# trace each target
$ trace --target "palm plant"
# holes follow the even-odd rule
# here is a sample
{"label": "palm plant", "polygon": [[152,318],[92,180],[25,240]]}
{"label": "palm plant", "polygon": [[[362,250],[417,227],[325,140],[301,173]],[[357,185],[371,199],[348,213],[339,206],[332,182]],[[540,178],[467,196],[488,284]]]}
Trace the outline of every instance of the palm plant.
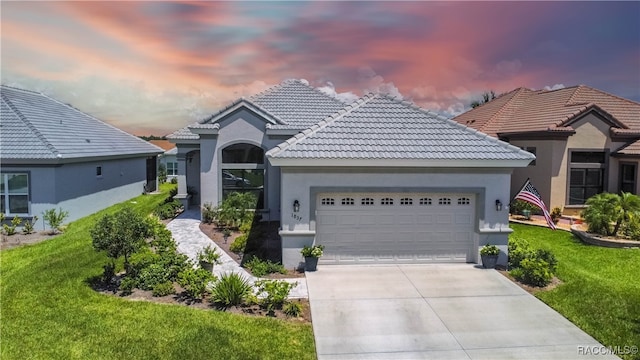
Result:
{"label": "palm plant", "polygon": [[629,222],[631,214],[640,211],[640,197],[631,193],[623,192],[619,195],[618,200],[617,209],[618,215],[613,231],[613,235],[617,234],[619,229],[623,222]]}

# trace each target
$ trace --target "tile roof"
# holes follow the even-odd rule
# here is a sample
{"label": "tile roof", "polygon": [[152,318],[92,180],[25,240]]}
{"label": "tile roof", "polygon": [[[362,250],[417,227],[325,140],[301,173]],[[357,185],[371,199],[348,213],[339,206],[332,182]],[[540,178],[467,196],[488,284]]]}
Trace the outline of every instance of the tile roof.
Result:
{"label": "tile roof", "polygon": [[536,91],[524,88],[519,88],[498,97],[498,98],[460,115],[453,119],[458,122],[493,136],[501,134],[548,131],[573,131],[571,123],[590,111],[596,111],[607,118],[619,129],[640,131],[640,103],[619,97],[584,85],[555,90],[540,90]]}
{"label": "tile roof", "polygon": [[515,147],[411,104],[383,95],[369,94],[335,114],[284,142],[268,152],[267,156],[274,158],[307,159],[393,159],[438,160],[532,160],[534,156]]}
{"label": "tile roof", "polygon": [[2,85],[0,89],[1,106],[0,123],[0,160],[5,161],[30,160],[28,161],[64,162],[69,160],[96,157],[148,155],[163,153],[161,149],[139,138],[114,127],[61,102],[42,94],[10,87]]}
{"label": "tile roof", "polygon": [[272,122],[269,124],[271,129],[300,130],[305,129],[315,124],[329,115],[336,112],[344,107],[345,103],[320,91],[309,85],[305,81],[292,79],[285,81],[251,97],[238,99],[199,123],[182,128],[167,137],[173,140],[188,140],[199,139],[198,135],[191,132],[188,128],[197,128],[205,124],[214,122],[225,116],[228,111],[240,105],[244,105],[256,111]]}
{"label": "tile roof", "polygon": [[636,140],[636,141],[630,143],[623,146],[616,151],[615,150],[614,155],[630,156],[636,156],[640,155],[640,140]]}

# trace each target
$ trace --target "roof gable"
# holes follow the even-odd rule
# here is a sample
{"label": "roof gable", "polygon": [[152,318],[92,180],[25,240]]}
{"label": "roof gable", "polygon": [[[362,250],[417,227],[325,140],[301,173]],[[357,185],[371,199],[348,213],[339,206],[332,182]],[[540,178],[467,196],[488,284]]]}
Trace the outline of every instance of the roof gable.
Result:
{"label": "roof gable", "polygon": [[590,87],[581,85],[573,87],[549,91],[545,90],[536,91],[520,88],[506,94],[502,95],[486,104],[457,116],[454,120],[458,122],[495,136],[513,133],[540,132],[561,132],[572,133],[571,124],[589,113],[595,112],[614,128],[640,130],[640,104],[630,100],[624,99]]}
{"label": "roof gable", "polygon": [[[515,147],[411,104],[397,100],[388,96],[369,94],[344,109],[270,150],[266,155],[273,160],[293,159],[306,160],[310,166],[312,160],[334,160],[377,161],[377,165],[382,165],[381,161],[393,161],[392,166],[401,166],[403,160],[414,166],[460,166],[460,161],[466,161],[469,166],[487,166],[481,160],[506,160],[521,161],[524,167],[534,156]],[[496,162],[495,166],[503,166]]]}
{"label": "roof gable", "polygon": [[[343,102],[312,87],[302,80],[287,80],[251,97],[238,99],[206,119],[199,123],[203,124],[217,122],[238,109],[244,107],[259,115],[266,120],[270,129],[295,129],[300,130],[310,127],[327,116],[346,106]],[[171,134],[167,137],[172,140],[196,140],[200,137],[188,129],[198,126],[190,125]]]}
{"label": "roof gable", "polygon": [[86,158],[116,156],[130,156],[162,153],[161,149],[139,138],[114,127],[59,101],[39,93],[9,87],[2,85],[0,93],[2,108],[0,140],[1,144],[0,157],[3,161],[26,160],[32,161],[61,162]]}

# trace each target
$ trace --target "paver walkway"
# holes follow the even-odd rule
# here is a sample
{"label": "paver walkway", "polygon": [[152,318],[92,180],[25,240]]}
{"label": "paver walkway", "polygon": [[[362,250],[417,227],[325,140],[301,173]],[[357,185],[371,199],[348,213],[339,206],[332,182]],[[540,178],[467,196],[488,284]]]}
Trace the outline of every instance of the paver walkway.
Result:
{"label": "paver walkway", "polygon": [[[216,276],[234,272],[239,274],[246,278],[252,284],[258,279],[237,264],[225,251],[220,248],[205,234],[200,230],[199,226],[201,222],[200,217],[200,213],[198,209],[191,209],[185,211],[176,218],[167,224],[167,229],[171,231],[177,244],[177,248],[179,252],[186,255],[195,262],[197,262],[197,254],[207,246],[215,247],[221,255],[220,260],[222,264],[216,264],[213,271]],[[281,279],[289,282],[298,284],[290,291],[289,298],[308,298],[306,278],[287,279]]]}

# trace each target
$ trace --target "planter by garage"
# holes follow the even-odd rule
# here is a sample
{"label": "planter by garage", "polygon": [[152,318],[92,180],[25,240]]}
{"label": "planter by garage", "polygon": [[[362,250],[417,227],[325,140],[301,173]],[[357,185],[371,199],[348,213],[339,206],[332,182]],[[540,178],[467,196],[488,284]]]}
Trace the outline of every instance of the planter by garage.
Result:
{"label": "planter by garage", "polygon": [[305,257],[305,271],[316,271],[319,258],[317,257]]}
{"label": "planter by garage", "polygon": [[498,255],[481,255],[481,257],[483,268],[489,269],[493,269],[496,265],[498,260]]}

